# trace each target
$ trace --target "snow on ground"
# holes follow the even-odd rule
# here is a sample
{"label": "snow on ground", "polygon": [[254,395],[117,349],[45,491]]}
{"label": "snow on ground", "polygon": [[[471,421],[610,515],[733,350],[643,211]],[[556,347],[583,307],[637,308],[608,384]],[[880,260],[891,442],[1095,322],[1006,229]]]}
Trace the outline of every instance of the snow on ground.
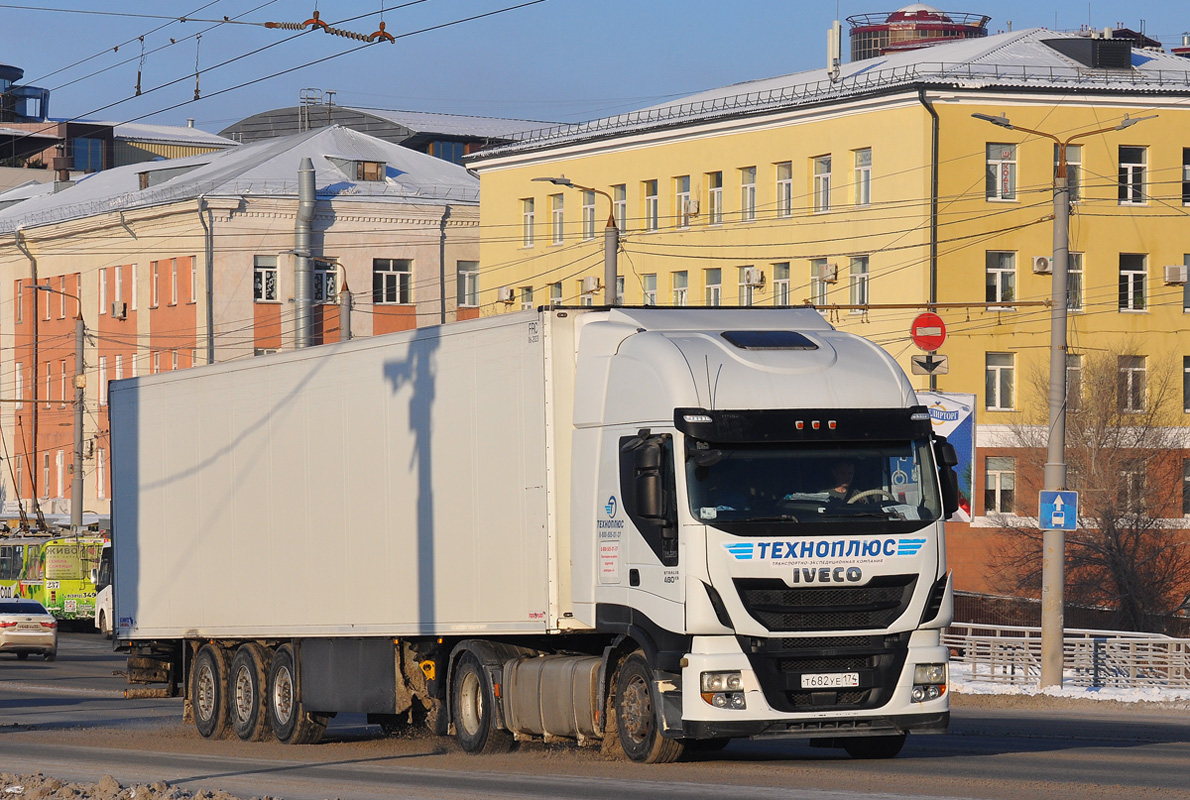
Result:
{"label": "snow on ground", "polygon": [[1149,687],[1141,688],[1116,688],[1110,687],[1092,688],[1071,683],[1068,676],[1061,688],[1051,687],[1041,689],[1037,681],[1026,685],[1014,685],[981,679],[972,680],[972,665],[959,662],[950,662],[950,690],[958,694],[973,695],[997,695],[1042,696],[1135,703],[1150,702],[1167,702],[1190,701],[1190,689],[1180,689]]}

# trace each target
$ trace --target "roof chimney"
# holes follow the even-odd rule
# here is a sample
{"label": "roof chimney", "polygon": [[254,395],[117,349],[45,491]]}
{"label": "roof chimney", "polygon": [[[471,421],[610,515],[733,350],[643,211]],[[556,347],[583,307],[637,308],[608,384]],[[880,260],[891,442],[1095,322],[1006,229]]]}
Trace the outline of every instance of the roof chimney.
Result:
{"label": "roof chimney", "polygon": [[195,126],[195,119],[193,118],[188,118],[187,121],[187,127],[190,128],[194,128]]}

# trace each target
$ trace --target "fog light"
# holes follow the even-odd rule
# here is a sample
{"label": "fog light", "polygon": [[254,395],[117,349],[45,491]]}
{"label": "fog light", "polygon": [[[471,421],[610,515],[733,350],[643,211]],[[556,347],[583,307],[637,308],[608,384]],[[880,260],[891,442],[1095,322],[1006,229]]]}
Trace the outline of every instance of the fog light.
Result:
{"label": "fog light", "polygon": [[914,686],[911,693],[911,698],[913,702],[924,702],[926,695],[926,691],[924,686]]}
{"label": "fog light", "polygon": [[746,708],[746,703],[745,696],[741,693],[735,693],[730,696],[730,706],[734,709],[742,709]]}

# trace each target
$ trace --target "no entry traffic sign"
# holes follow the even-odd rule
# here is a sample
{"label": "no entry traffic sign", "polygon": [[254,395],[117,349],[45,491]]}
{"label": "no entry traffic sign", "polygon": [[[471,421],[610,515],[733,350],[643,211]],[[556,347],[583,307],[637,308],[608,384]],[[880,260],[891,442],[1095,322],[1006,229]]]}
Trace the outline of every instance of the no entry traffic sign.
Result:
{"label": "no entry traffic sign", "polygon": [[925,312],[918,315],[911,324],[910,333],[913,343],[923,351],[932,352],[941,347],[946,337],[946,330],[944,322],[938,315],[931,312]]}

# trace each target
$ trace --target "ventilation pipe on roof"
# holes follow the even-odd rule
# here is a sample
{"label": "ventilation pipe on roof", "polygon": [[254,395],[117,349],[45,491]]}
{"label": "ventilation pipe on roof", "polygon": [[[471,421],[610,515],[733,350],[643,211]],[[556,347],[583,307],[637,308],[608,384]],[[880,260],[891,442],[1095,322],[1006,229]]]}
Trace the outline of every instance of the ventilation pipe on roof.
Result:
{"label": "ventilation pipe on roof", "polygon": [[295,256],[295,309],[296,321],[294,347],[298,349],[310,346],[312,278],[311,261],[311,232],[315,203],[315,174],[311,159],[303,157],[298,172],[298,210],[296,215],[294,252]]}

